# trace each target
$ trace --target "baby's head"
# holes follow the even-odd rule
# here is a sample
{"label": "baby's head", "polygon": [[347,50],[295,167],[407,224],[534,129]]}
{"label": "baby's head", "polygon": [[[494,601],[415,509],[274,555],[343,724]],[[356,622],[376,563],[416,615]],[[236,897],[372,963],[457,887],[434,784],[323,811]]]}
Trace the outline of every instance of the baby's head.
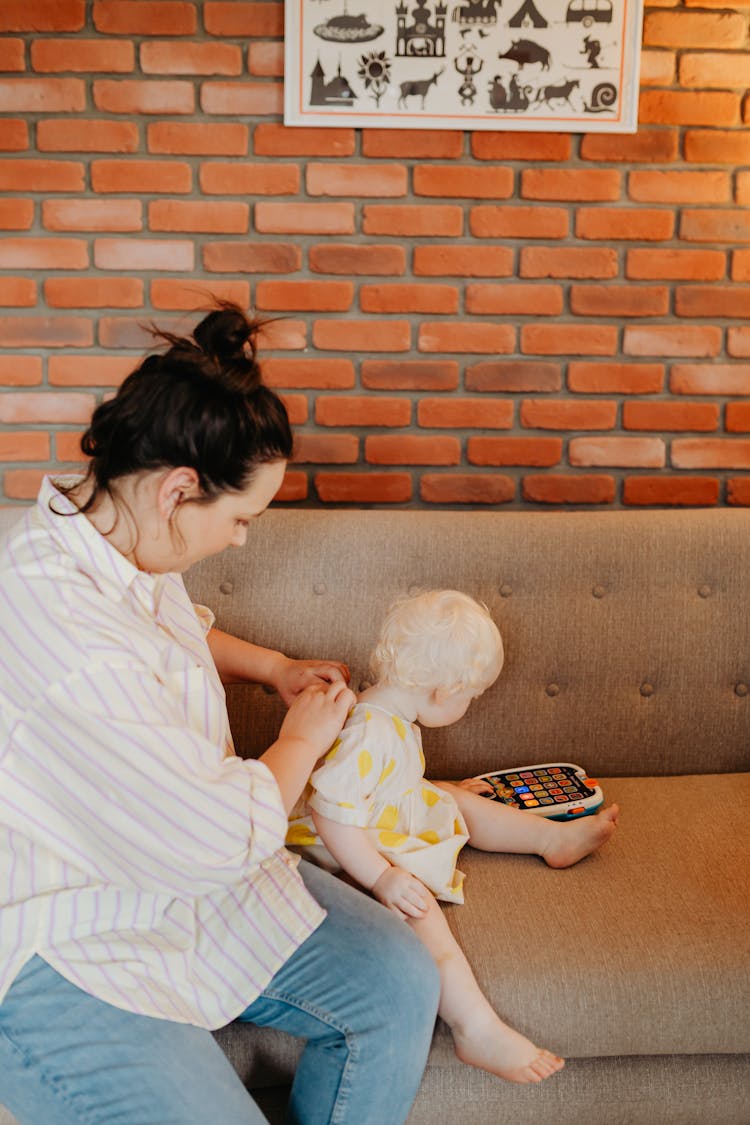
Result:
{"label": "baby's head", "polygon": [[[464,593],[454,590],[433,590],[398,599],[387,612],[370,664],[371,677],[377,684],[434,696],[447,706],[445,723],[456,720],[448,717],[451,697],[466,697],[466,705],[456,718],[463,714],[470,701],[488,688],[499,675],[503,662],[503,648],[499,630],[485,607]],[[426,725],[444,725],[442,721]]]}

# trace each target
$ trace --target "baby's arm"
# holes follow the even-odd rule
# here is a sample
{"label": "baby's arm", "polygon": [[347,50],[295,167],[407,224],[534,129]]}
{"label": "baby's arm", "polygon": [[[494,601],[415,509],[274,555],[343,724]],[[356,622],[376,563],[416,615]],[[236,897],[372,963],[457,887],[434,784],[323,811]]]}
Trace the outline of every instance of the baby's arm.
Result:
{"label": "baby's arm", "polygon": [[359,885],[372,892],[375,898],[402,918],[410,917],[419,918],[428,910],[430,893],[417,878],[401,868],[392,865],[373,847],[363,830],[357,826],[343,824],[329,819],[314,810],[312,816],[318,834],[328,850],[337,862]]}

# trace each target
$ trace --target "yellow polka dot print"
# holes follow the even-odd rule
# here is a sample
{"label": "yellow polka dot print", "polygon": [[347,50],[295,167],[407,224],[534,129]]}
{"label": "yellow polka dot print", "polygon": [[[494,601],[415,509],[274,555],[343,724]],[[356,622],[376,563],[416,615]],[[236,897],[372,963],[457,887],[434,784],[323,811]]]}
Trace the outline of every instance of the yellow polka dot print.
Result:
{"label": "yellow polka dot print", "polygon": [[372,769],[373,764],[371,755],[368,750],[363,750],[359,753],[358,760],[358,770],[360,779],[364,778],[369,774]]}

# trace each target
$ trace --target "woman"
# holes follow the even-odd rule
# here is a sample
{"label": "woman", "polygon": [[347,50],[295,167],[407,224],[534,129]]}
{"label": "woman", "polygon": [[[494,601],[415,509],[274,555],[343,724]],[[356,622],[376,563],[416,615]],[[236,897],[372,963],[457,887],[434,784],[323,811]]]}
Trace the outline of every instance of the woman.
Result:
{"label": "woman", "polygon": [[[287,1119],[307,1125],[395,1125],[406,1118],[425,1063],[437,1006],[438,981],[430,960],[412,934],[381,906],[303,861],[298,867],[283,847],[288,816],[317,760],[339,732],[353,701],[345,665],[322,661],[298,661],[219,632],[209,611],[189,603],[180,573],[200,559],[245,542],[251,521],[265,509],[280,486],[292,444],[284,404],[261,382],[254,349],[257,327],[237,307],[225,304],[201,321],[190,340],[165,334],[168,351],[149,357],[95,413],[81,444],[90,461],[85,476],[44,482],[36,505],[10,536],[0,556],[0,611],[4,642],[0,736],[0,1098],[24,1123],[225,1124],[264,1120],[208,1031],[236,1019],[281,1028],[307,1041],[294,1081]],[[221,682],[244,680],[271,684],[289,706],[276,742],[255,762],[234,755]]]}

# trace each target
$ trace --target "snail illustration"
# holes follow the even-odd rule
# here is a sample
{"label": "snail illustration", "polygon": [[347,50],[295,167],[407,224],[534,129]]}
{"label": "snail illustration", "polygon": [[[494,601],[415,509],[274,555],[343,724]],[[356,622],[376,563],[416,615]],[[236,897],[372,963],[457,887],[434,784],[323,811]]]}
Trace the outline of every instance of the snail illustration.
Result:
{"label": "snail illustration", "polygon": [[593,89],[591,95],[591,104],[584,104],[585,113],[600,113],[605,112],[613,107],[617,101],[618,93],[617,89],[612,83],[604,82],[596,85]]}

